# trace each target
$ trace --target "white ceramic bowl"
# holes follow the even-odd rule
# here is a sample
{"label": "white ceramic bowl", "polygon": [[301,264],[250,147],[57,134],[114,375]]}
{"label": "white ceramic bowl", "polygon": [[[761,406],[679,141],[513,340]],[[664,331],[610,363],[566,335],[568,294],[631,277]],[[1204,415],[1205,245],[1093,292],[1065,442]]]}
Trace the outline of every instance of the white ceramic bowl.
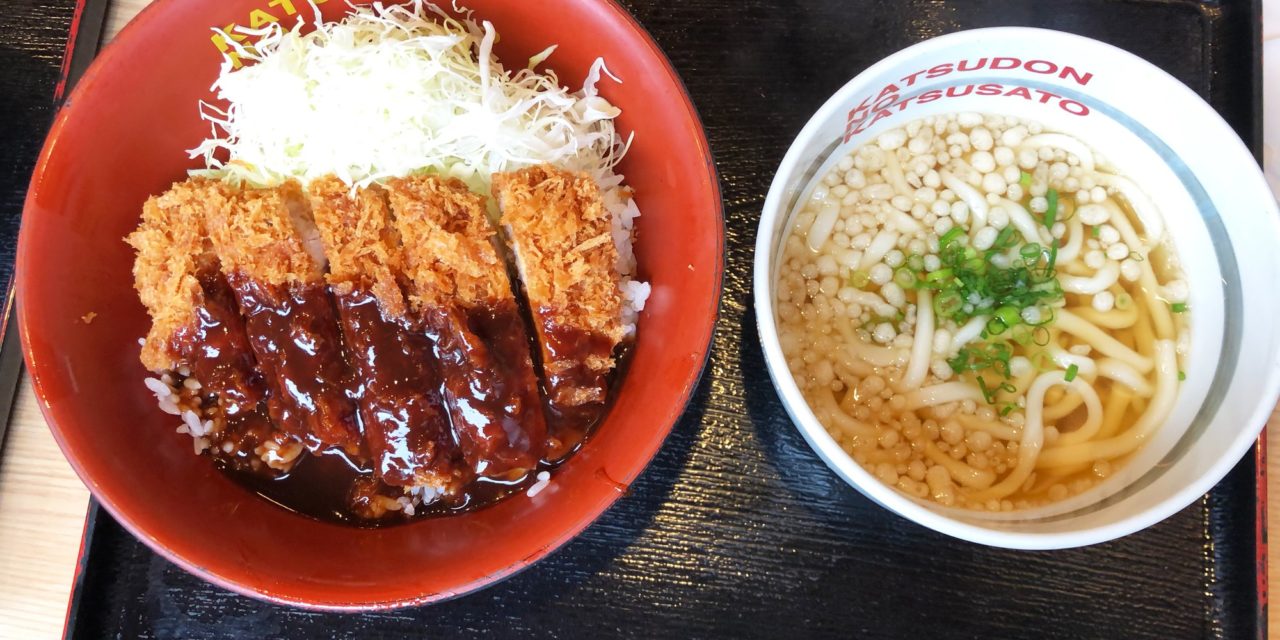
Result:
{"label": "white ceramic bowl", "polygon": [[[842,478],[872,500],[913,521],[955,537],[1000,547],[1042,549],[1084,546],[1130,534],[1176,513],[1205,493],[1239,461],[1257,437],[1280,393],[1280,334],[1274,328],[1280,313],[1280,214],[1252,155],[1215,111],[1179,81],[1134,55],[1091,39],[1053,31],[1024,28],[994,28],[961,32],[926,41],[886,58],[845,85],[810,120],[784,158],[767,197],[756,245],[754,287],[759,327],[769,371],[788,412],[812,448]],[[778,340],[774,300],[780,248],[798,206],[833,164],[885,131],[929,115],[961,112],[1005,114],[1036,120],[1050,129],[1074,134],[1138,184],[1162,212],[1191,287],[1192,348],[1185,367],[1187,376],[1171,417],[1131,460],[1091,490],[1046,507],[1009,513],[985,513],[953,509],[907,497],[876,479],[848,456],[815,417],[789,371]]]}

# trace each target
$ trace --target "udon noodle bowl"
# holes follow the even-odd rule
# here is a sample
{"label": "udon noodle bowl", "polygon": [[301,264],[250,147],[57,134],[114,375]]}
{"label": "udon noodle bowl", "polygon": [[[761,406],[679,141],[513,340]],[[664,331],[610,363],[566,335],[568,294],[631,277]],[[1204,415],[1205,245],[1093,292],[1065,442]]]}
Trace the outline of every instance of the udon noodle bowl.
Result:
{"label": "udon noodle bowl", "polygon": [[835,164],[799,208],[786,233],[776,285],[776,317],[782,349],[791,372],[815,415],[844,450],[871,474],[910,497],[970,510],[1009,511],[1040,507],[1085,492],[1115,473],[1152,437],[1173,411],[1189,349],[1189,287],[1166,235],[1164,219],[1138,185],[1117,171],[1085,141],[1031,121],[1007,116],[963,113],[925,117],[880,135]]}

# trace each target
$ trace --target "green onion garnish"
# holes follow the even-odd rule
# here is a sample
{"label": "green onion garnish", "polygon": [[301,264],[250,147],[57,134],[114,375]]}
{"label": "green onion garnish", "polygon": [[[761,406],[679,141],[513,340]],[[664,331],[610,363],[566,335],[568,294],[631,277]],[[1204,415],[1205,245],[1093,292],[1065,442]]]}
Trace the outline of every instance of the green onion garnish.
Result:
{"label": "green onion garnish", "polygon": [[998,309],[994,314],[995,318],[1003,323],[1007,327],[1011,327],[1015,326],[1020,322],[1021,318],[1019,310],[1015,307],[1011,306],[1005,306]]}
{"label": "green onion garnish", "polygon": [[940,248],[944,248],[949,246],[961,236],[964,232],[962,228],[957,226],[953,227],[940,237],[939,244]]}
{"label": "green onion garnish", "polygon": [[1184,381],[1186,380],[1186,376],[1185,372],[1180,370],[1179,372],[1178,370],[1178,380],[1180,381]]}
{"label": "green onion garnish", "polygon": [[953,270],[949,268],[943,268],[928,274],[925,278],[926,282],[932,283],[945,280],[953,275]]}
{"label": "green onion garnish", "polygon": [[849,285],[857,289],[864,289],[869,283],[869,275],[863,271],[855,271],[849,275]]}
{"label": "green onion garnish", "polygon": [[912,270],[906,267],[901,267],[895,271],[893,276],[894,282],[904,289],[910,289],[915,287],[916,283],[916,277]]}
{"label": "green onion garnish", "polygon": [[1059,201],[1059,193],[1054,189],[1047,190],[1047,198],[1048,206],[1044,216],[1044,226],[1051,229],[1057,217]]}
{"label": "green onion garnish", "polygon": [[1022,257],[1025,260],[1032,263],[1037,262],[1042,255],[1042,247],[1037,243],[1029,243],[1020,248],[1019,253]]}
{"label": "green onion garnish", "polygon": [[919,272],[924,270],[924,260],[922,256],[913,254],[906,259],[906,264],[913,272]]}
{"label": "green onion garnish", "polygon": [[1032,181],[1032,175],[1026,171],[1022,171],[1020,175],[1019,184],[1024,188],[1030,188]]}
{"label": "green onion garnish", "polygon": [[1179,302],[1180,303],[1173,303],[1171,306],[1171,312],[1178,314],[1185,313],[1188,309],[1187,304]]}
{"label": "green onion garnish", "polygon": [[1033,333],[1033,340],[1036,345],[1043,347],[1048,345],[1051,339],[1051,335],[1046,327],[1042,326],[1038,326]]}
{"label": "green onion garnish", "polygon": [[1064,377],[1064,381],[1069,382],[1073,381],[1076,377],[1078,372],[1078,366],[1075,364],[1071,364],[1066,371]]}
{"label": "green onion garnish", "polygon": [[[1056,262],[1060,242],[1056,239],[1047,246],[1036,242],[1024,244],[1015,227],[1011,225],[1001,230],[990,247],[980,251],[971,245],[963,228],[953,227],[940,236],[937,255],[940,264],[933,272],[924,273],[922,256],[910,256],[894,275],[895,281],[906,288],[909,279],[912,287],[934,291],[933,306],[938,318],[964,324],[976,317],[988,317],[980,341],[958,351],[948,362],[956,374],[984,374],[979,384],[991,404],[997,391],[1015,389],[1005,381],[1012,377],[1009,363],[1015,345],[1049,345],[1052,336],[1046,327],[1054,321],[1055,309],[1062,303],[1064,292],[1056,277]],[[992,378],[986,371],[993,371],[1002,381],[998,387],[988,383]],[[1053,197],[1056,213],[1057,193]]]}
{"label": "green onion garnish", "polygon": [[961,312],[964,302],[960,295],[955,291],[946,291],[934,299],[934,307],[935,311],[939,316],[946,317],[953,317]]}
{"label": "green onion garnish", "polygon": [[1091,236],[1095,238],[1100,236],[1100,226],[1091,226]]}

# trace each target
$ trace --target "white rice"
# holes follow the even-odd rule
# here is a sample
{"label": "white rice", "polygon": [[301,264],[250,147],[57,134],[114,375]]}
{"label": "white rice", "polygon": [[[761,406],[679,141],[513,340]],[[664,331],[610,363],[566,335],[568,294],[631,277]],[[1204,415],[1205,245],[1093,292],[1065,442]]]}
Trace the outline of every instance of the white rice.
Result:
{"label": "white rice", "polygon": [[542,471],[537,474],[535,483],[529,487],[525,494],[529,497],[532,498],[540,493],[549,485],[550,479],[550,473],[546,471]]}
{"label": "white rice", "polygon": [[148,378],[143,381],[146,387],[156,395],[157,399],[163,399],[172,395],[173,391],[171,387],[159,379],[153,378]]}
{"label": "white rice", "polygon": [[596,178],[601,188],[603,205],[610,215],[612,228],[611,233],[618,256],[615,267],[620,277],[620,291],[623,303],[622,320],[626,337],[634,336],[639,315],[643,309],[651,291],[650,284],[636,280],[637,262],[634,252],[635,221],[641,214],[629,188],[622,185],[622,176],[613,173],[609,168]]}

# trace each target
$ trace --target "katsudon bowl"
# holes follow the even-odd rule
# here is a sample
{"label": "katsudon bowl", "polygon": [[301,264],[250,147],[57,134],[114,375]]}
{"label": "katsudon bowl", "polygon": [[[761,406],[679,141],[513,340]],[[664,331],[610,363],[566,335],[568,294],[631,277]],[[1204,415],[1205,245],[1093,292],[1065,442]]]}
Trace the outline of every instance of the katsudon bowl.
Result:
{"label": "katsudon bowl", "polygon": [[[101,504],[142,542],[185,569],[224,588],[272,602],[325,610],[369,610],[431,603],[458,596],[508,577],[570,541],[620,498],[654,456],[685,407],[705,365],[719,297],[723,265],[723,218],[715,171],[697,114],[672,66],[639,24],[611,0],[473,0],[465,4],[503,35],[496,54],[516,67],[551,45],[559,45],[548,64],[567,87],[581,86],[595,58],[602,57],[621,83],[601,83],[601,94],[623,111],[616,124],[635,139],[618,172],[626,176],[644,215],[636,222],[638,275],[652,285],[652,294],[639,320],[636,339],[609,413],[582,448],[533,497],[524,491],[480,510],[379,528],[345,526],[300,516],[257,496],[193,453],[189,437],[175,433],[176,418],[161,412],[142,381],[149,375],[139,363],[139,340],[150,325],[131,282],[132,251],[122,239],[137,225],[143,202],[201,166],[187,156],[209,133],[197,110],[219,72],[227,42],[211,28],[277,19],[292,25],[287,3],[241,0],[211,3],[159,0],[147,8],[106,48],[75,89],[53,125],[30,186],[18,247],[17,296],[24,355],[43,414],[67,459]],[[346,10],[344,2],[321,4],[327,20],[339,19]]]}

